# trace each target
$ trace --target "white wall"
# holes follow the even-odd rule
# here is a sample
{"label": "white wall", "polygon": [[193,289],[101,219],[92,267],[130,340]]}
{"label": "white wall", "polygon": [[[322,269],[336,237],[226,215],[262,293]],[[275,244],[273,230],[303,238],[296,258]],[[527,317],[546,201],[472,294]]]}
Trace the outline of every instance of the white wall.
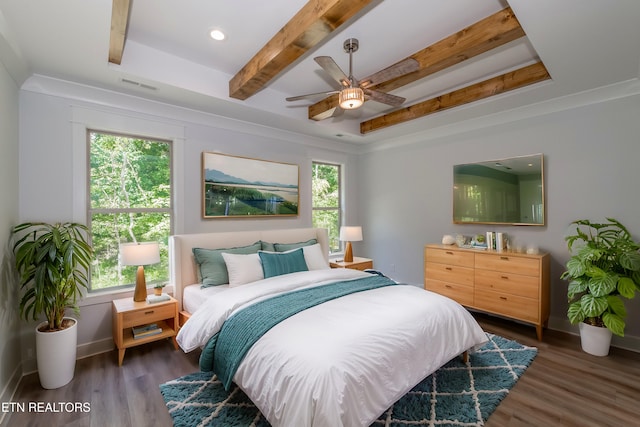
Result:
{"label": "white wall", "polygon": [[[354,154],[329,141],[303,140],[298,136],[245,123],[233,122],[210,115],[113,93],[66,83],[48,81],[44,79],[37,84],[28,81],[20,94],[20,166],[19,221],[37,220],[49,222],[72,219],[81,222],[86,221],[86,129],[135,133],[174,141],[174,171],[177,213],[175,233],[186,233],[302,227],[311,226],[311,164],[313,160],[326,161],[346,165],[345,189],[347,202],[355,189],[355,170],[350,165],[355,162]],[[300,173],[300,214],[294,218],[234,219],[201,219],[201,155],[204,150],[268,160],[298,164]],[[132,292],[91,296],[81,302],[78,343],[79,357],[113,348],[111,325],[111,302],[113,298],[130,297]],[[34,338],[31,325],[26,325],[22,340],[22,352],[26,371],[35,370],[34,360],[29,358],[34,347]],[[42,91],[42,85],[54,85]],[[355,205],[350,215],[356,215]]]}
{"label": "white wall", "polygon": [[[630,229],[636,240],[640,239],[640,200],[638,196],[640,147],[640,95],[619,99],[567,110],[414,143],[398,148],[371,152],[359,158],[360,214],[367,236],[362,245],[364,255],[374,258],[377,267],[389,272],[397,279],[415,284],[423,284],[423,246],[428,243],[439,243],[445,233],[470,235],[491,230],[504,232],[521,243],[536,245],[551,254],[551,327],[576,332],[576,328],[566,322],[566,283],[559,279],[569,255],[564,241],[570,222],[579,219],[601,220],[608,216],[618,219]],[[452,224],[452,165],[531,154],[543,152],[547,219],[545,227],[466,225]],[[628,315],[625,341],[614,337],[614,344],[640,349],[640,297],[627,303]]]}
{"label": "white wall", "polygon": [[21,375],[19,332],[18,300],[17,296],[18,288],[12,268],[12,256],[9,243],[11,228],[17,223],[18,213],[18,88],[0,61],[0,197],[1,201],[0,206],[0,401],[9,401],[13,390]]}
{"label": "white wall", "polygon": [[[564,317],[566,306],[566,284],[558,279],[568,255],[562,238],[570,221],[581,218],[600,219],[605,216],[615,216],[637,234],[640,229],[639,202],[634,191],[640,174],[634,163],[640,153],[637,137],[640,133],[640,97],[636,95],[613,101],[515,120],[505,124],[480,126],[477,130],[415,140],[412,144],[361,153],[359,149],[329,141],[317,140],[123,95],[57,81],[40,81],[26,84],[20,92],[19,221],[34,220],[53,221],[63,219],[84,220],[85,132],[86,127],[123,132],[130,128],[141,134],[174,140],[177,148],[175,168],[179,215],[175,232],[180,233],[267,228],[304,227],[310,225],[310,169],[312,159],[346,164],[345,189],[346,224],[363,224],[365,241],[354,244],[355,254],[374,258],[376,267],[403,281],[421,285],[423,280],[422,250],[425,243],[439,242],[443,234],[473,234],[488,230],[485,226],[452,225],[452,165],[536,153],[545,153],[545,172],[547,225],[543,227],[490,227],[496,231],[504,231],[521,242],[536,245],[552,255],[552,328],[573,330]],[[203,150],[300,164],[301,209],[298,218],[275,218],[256,220],[202,220],[200,210],[200,157]],[[79,334],[79,355],[86,355],[112,347],[110,302],[112,298],[130,296],[131,292],[112,295],[92,296],[82,301]],[[640,349],[640,298],[629,304],[628,338],[622,345]],[[35,361],[29,358],[34,348],[32,327],[23,323],[22,356],[27,371],[35,369]]]}

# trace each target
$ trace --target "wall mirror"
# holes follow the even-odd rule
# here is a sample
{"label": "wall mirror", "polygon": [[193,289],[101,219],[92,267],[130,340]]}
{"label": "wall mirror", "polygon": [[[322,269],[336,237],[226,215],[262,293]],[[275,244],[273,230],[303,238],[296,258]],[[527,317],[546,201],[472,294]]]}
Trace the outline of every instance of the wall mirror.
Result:
{"label": "wall mirror", "polygon": [[454,165],[453,190],[453,222],[461,224],[475,223],[484,224],[533,225],[545,225],[543,153],[524,156],[458,165]]}

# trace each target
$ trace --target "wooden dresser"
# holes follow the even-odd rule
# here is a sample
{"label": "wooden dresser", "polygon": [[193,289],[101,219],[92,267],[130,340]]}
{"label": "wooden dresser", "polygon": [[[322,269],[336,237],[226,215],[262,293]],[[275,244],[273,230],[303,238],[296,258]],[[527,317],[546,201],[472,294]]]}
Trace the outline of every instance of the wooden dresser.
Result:
{"label": "wooden dresser", "polygon": [[533,255],[509,252],[486,251],[459,248],[455,246],[433,244],[424,246],[424,283],[425,289],[439,293],[455,300],[465,307],[518,320],[535,325],[538,340],[542,340],[543,329],[547,324],[550,309],[549,294],[549,273],[550,257],[547,253]]}

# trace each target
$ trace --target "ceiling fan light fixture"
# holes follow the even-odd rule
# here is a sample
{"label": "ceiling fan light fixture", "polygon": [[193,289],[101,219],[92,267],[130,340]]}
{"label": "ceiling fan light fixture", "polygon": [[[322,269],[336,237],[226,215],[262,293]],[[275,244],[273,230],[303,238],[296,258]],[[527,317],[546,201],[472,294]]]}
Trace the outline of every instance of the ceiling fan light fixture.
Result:
{"label": "ceiling fan light fixture", "polygon": [[364,101],[364,92],[361,88],[357,87],[350,87],[342,90],[339,94],[339,104],[342,109],[356,109],[363,105]]}

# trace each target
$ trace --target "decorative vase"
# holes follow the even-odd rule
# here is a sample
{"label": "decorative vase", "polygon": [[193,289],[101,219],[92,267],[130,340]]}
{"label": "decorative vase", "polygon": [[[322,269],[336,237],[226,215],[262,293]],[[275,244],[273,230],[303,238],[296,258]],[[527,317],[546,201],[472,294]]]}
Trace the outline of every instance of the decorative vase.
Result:
{"label": "decorative vase", "polygon": [[73,379],[75,370],[77,346],[77,320],[72,318],[64,317],[74,322],[71,327],[62,330],[51,332],[43,332],[39,331],[40,327],[47,324],[46,321],[40,324],[36,328],[36,352],[38,373],[41,385],[44,389],[53,389],[61,387],[67,384]]}
{"label": "decorative vase", "polygon": [[609,352],[610,344],[612,336],[612,332],[608,328],[595,326],[582,322],[579,325],[581,340],[581,344],[583,351],[592,355],[599,356],[607,356]]}

